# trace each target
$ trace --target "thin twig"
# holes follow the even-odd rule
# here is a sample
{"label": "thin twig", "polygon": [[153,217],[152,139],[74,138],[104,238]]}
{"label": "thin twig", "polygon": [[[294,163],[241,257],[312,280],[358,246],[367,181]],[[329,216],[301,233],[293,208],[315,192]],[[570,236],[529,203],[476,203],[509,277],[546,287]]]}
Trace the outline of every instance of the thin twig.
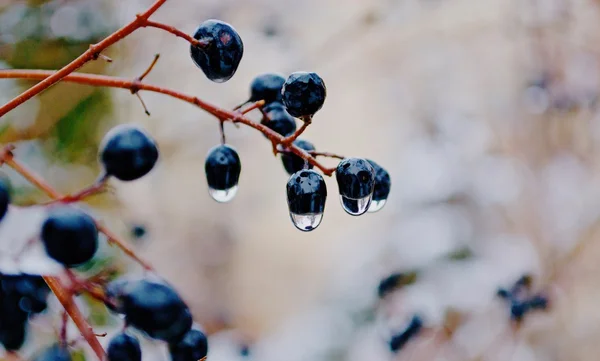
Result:
{"label": "thin twig", "polygon": [[155,54],[155,56],[152,62],[142,75],[137,78],[137,80],[141,82],[152,70],[156,64],[160,57],[160,54]]}
{"label": "thin twig", "polygon": [[309,154],[315,157],[320,157],[318,156],[324,157],[333,158],[342,160],[346,158],[344,156],[328,152],[310,151],[308,151]]}
{"label": "thin twig", "polygon": [[201,48],[208,46],[210,42],[206,40],[198,40],[172,26],[149,20],[145,20],[142,25],[144,27],[152,27],[164,30],[176,36],[184,39],[194,46]]}
{"label": "thin twig", "polygon": [[[261,100],[254,103],[250,106],[242,111],[241,110],[241,114],[246,114],[253,110],[258,108],[262,108],[265,104],[265,100]],[[240,109],[238,108],[237,108],[233,110]]]}

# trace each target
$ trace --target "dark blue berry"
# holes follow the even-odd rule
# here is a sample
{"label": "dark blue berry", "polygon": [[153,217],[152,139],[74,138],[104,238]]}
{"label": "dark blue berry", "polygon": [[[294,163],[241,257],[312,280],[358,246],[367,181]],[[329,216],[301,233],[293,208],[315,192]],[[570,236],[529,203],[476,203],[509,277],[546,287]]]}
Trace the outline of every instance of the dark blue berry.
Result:
{"label": "dark blue berry", "polygon": [[379,298],[383,298],[397,289],[404,277],[404,273],[394,273],[381,280],[378,287],[378,294]]}
{"label": "dark blue berry", "polygon": [[387,200],[391,187],[391,179],[388,172],[380,166],[375,162],[371,160],[367,160],[373,168],[375,172],[375,183],[373,193],[373,201]]}
{"label": "dark blue berry", "polygon": [[153,338],[163,340],[170,343],[179,342],[190,329],[192,324],[192,317],[188,307],[174,290],[168,285],[145,280],[125,281],[116,280],[117,284],[109,285],[110,293],[109,300],[115,305],[114,309],[123,313],[128,324],[144,332]]}
{"label": "dark blue berry", "polygon": [[192,45],[190,50],[192,59],[197,66],[203,71],[207,78],[215,82],[220,83],[227,81],[235,74],[243,54],[243,43],[237,31],[229,24],[219,20],[210,19],[203,22],[197,29],[193,36],[195,39],[207,42],[207,46],[203,47],[197,47]]}
{"label": "dark blue berry", "polygon": [[508,299],[512,298],[512,294],[507,290],[503,288],[501,288],[497,290],[497,296],[503,299]]}
{"label": "dark blue berry", "polygon": [[314,229],[320,224],[325,207],[327,192],[325,181],[320,174],[312,170],[301,170],[291,176],[287,184],[287,198],[290,215],[295,226],[302,231],[309,231]]}
{"label": "dark blue berry", "polygon": [[156,143],[147,132],[140,128],[132,125],[125,124],[114,127],[106,134],[102,142],[100,154],[100,158],[107,174],[115,177],[123,181],[130,181],[138,179],[142,177],[151,171],[158,159],[159,153]]}
{"label": "dark blue berry", "polygon": [[[280,156],[284,167],[287,173],[291,175],[303,169],[312,169],[313,165],[307,162],[303,159],[295,154],[290,152],[288,153],[284,153]],[[294,145],[306,151],[314,151],[315,149],[314,145],[307,141],[299,139],[293,142]]]}
{"label": "dark blue berry", "polygon": [[50,291],[47,285],[41,276],[22,274],[17,275],[0,275],[0,282],[2,290],[2,294],[7,295],[15,295],[18,299],[17,303],[20,310],[28,314],[36,314],[45,310],[47,306],[47,298]]}
{"label": "dark blue berry", "polygon": [[2,220],[6,214],[7,213],[10,201],[10,195],[9,188],[5,182],[1,180],[0,181],[0,220]]}
{"label": "dark blue berry", "polygon": [[74,207],[68,206],[58,206],[50,209],[47,217],[42,226],[41,236],[46,252],[50,257],[68,267],[76,266],[84,263],[90,260],[96,252],[98,247],[98,231],[94,220],[86,213]]}
{"label": "dark blue berry", "polygon": [[32,361],[72,361],[71,355],[66,347],[58,345],[54,345],[47,348],[37,355]]}
{"label": "dark blue berry", "polygon": [[401,349],[413,338],[418,335],[421,330],[423,326],[423,321],[418,315],[414,315],[409,324],[404,330],[397,334],[392,337],[389,344],[392,352],[397,352]]}
{"label": "dark blue berry", "polygon": [[186,334],[180,342],[170,345],[169,349],[172,361],[197,361],[207,356],[208,350],[208,341],[206,335],[200,331],[195,329],[191,329]]}
{"label": "dark blue berry", "polygon": [[19,350],[22,346],[25,340],[26,334],[26,323],[22,323],[17,325],[13,325],[12,327],[6,328],[2,325],[0,325],[0,342],[6,350],[10,351],[14,351]]}
{"label": "dark blue berry", "polygon": [[226,190],[232,188],[237,185],[241,171],[241,161],[235,149],[227,145],[220,145],[211,149],[205,161],[205,170],[208,186],[213,189],[220,190]]}
{"label": "dark blue berry", "polygon": [[246,344],[242,344],[240,348],[240,355],[244,357],[248,357],[250,354],[250,349],[249,345]]}
{"label": "dark blue berry", "polygon": [[258,76],[251,82],[251,93],[249,101],[255,101],[264,100],[266,105],[274,102],[281,102],[281,90],[286,79],[279,74],[267,73]]}
{"label": "dark blue berry", "polygon": [[[266,117],[262,123],[272,130],[285,137],[291,135],[295,132],[297,127],[295,119],[289,114],[283,106],[280,107],[277,106],[273,107],[269,107],[265,108]],[[279,103],[272,103],[275,104],[281,104]]]}
{"label": "dark blue berry", "polygon": [[108,361],[141,361],[142,355],[140,344],[138,340],[133,336],[129,334],[125,333],[121,333],[113,337],[109,343],[107,350],[107,355]]}
{"label": "dark blue berry", "polygon": [[336,178],[343,207],[346,212],[352,215],[357,216],[365,213],[370,208],[375,182],[375,171],[369,162],[363,159],[357,158],[347,158],[340,162],[336,170]]}
{"label": "dark blue berry", "polygon": [[302,72],[296,72],[291,74],[285,82],[282,91],[282,99],[288,111],[292,116],[297,117],[311,116],[321,109],[324,103],[326,96],[326,88],[324,82],[316,73]]}
{"label": "dark blue berry", "polygon": [[137,224],[139,225],[134,225],[131,229],[131,233],[133,237],[137,239],[141,238],[145,236],[147,231],[145,226]]}
{"label": "dark blue berry", "polygon": [[547,309],[548,305],[548,298],[542,295],[536,295],[531,298],[531,299],[527,301],[528,304],[531,309],[538,309],[543,310]]}
{"label": "dark blue berry", "polygon": [[511,319],[515,321],[521,321],[530,308],[530,305],[526,302],[522,302],[517,300],[513,300],[511,303],[510,314],[511,312]]}

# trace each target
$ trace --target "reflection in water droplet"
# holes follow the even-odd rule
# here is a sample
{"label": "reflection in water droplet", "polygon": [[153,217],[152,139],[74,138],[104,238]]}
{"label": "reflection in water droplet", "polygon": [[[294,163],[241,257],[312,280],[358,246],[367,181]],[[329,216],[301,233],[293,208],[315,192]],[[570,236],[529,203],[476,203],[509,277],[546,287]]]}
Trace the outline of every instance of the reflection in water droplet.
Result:
{"label": "reflection in water droplet", "polygon": [[358,216],[364,214],[367,210],[371,204],[372,194],[364,198],[356,199],[348,198],[340,195],[342,205],[344,210],[349,214],[354,216]]}
{"label": "reflection in water droplet", "polygon": [[383,199],[379,200],[372,200],[372,201],[368,209],[368,212],[371,213],[377,212],[383,208],[387,201],[387,199]]}
{"label": "reflection in water droplet", "polygon": [[215,189],[209,187],[209,193],[214,200],[220,203],[223,203],[228,202],[234,198],[236,194],[238,189],[238,184],[233,187],[225,190],[221,190]]}
{"label": "reflection in water droplet", "polygon": [[310,213],[301,215],[299,214],[290,213],[290,215],[292,222],[299,230],[307,232],[307,231],[311,231],[318,227],[323,217],[323,213]]}

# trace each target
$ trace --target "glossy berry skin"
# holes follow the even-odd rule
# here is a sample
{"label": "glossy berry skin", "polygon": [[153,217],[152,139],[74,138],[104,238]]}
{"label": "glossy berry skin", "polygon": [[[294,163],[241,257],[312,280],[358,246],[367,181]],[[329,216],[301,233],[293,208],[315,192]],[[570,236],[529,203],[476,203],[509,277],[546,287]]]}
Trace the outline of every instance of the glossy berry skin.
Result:
{"label": "glossy berry skin", "polygon": [[[307,162],[303,159],[295,154],[291,153],[283,153],[281,156],[282,163],[287,173],[291,175],[303,169],[312,169],[313,165]],[[293,142],[294,145],[306,151],[314,151],[315,149],[314,145],[307,141],[299,139]]]}
{"label": "glossy berry skin", "polygon": [[297,117],[311,116],[321,109],[324,103],[326,96],[326,88],[324,82],[316,73],[302,72],[295,72],[288,77],[282,89],[282,100],[288,111],[292,116]]}
{"label": "glossy berry skin", "polygon": [[57,206],[49,210],[48,215],[42,226],[41,238],[47,253],[50,257],[68,267],[76,266],[84,263],[92,259],[98,248],[98,231],[94,220],[87,214],[81,210],[70,206]]}
{"label": "glossy berry skin", "polygon": [[421,330],[423,326],[423,321],[419,316],[415,315],[411,320],[409,324],[403,331],[396,335],[391,338],[390,343],[390,348],[392,352],[397,352],[401,350],[411,339],[418,335]]}
{"label": "glossy berry skin", "polygon": [[385,200],[387,199],[391,189],[391,179],[388,172],[380,166],[375,162],[371,160],[367,160],[373,168],[375,172],[375,183],[373,193],[373,200],[376,201]]}
{"label": "glossy berry skin", "polygon": [[139,341],[133,336],[129,334],[125,333],[121,333],[113,337],[109,343],[107,350],[107,357],[108,361],[141,361],[142,357],[141,347]]}
{"label": "glossy berry skin", "polygon": [[340,162],[336,170],[336,179],[338,184],[339,192],[342,196],[353,199],[358,199],[367,197],[373,193],[375,182],[375,171],[369,162],[364,159],[358,158],[347,158]]}
{"label": "glossy berry skin", "polygon": [[[279,106],[272,106],[264,108],[267,118],[263,120],[263,124],[272,130],[285,137],[292,135],[296,131],[297,127],[295,119],[288,113],[283,105]],[[281,104],[279,103],[271,103],[274,104]]]}
{"label": "glossy berry skin", "polygon": [[66,347],[61,346],[57,345],[54,345],[47,348],[38,354],[32,361],[72,361],[71,355]]}
{"label": "glossy berry skin", "polygon": [[188,307],[174,290],[166,284],[145,280],[139,280],[123,282],[117,280],[117,286],[109,286],[111,290],[110,300],[116,305],[115,310],[124,314],[128,324],[144,332],[150,337],[171,343],[179,342],[192,326],[192,317]]}
{"label": "glossy berry skin", "polygon": [[236,30],[229,24],[219,20],[210,19],[205,21],[198,27],[193,36],[197,40],[207,41],[208,45],[204,47],[198,47],[191,45],[190,52],[193,61],[204,73],[208,79],[218,83],[224,82],[230,79],[235,73],[241,60],[243,53],[243,42]]}
{"label": "glossy berry skin", "polygon": [[158,160],[159,154],[158,148],[155,142],[145,130],[133,125],[124,124],[112,128],[105,136],[101,144],[100,159],[104,167],[107,174],[123,181],[130,181],[138,179],[142,177],[151,171]]}
{"label": "glossy berry skin", "polygon": [[210,188],[220,190],[227,190],[237,185],[241,171],[241,161],[235,149],[227,145],[219,145],[210,150],[205,162],[205,171],[207,179],[207,182]]}
{"label": "glossy berry skin", "polygon": [[9,207],[10,199],[10,195],[8,187],[4,182],[0,180],[0,221],[3,219],[7,212]]}
{"label": "glossy berry skin", "polygon": [[197,361],[207,356],[208,350],[208,341],[206,335],[200,331],[193,328],[192,330],[188,331],[181,341],[175,344],[171,344],[169,347],[170,356],[172,361]]}
{"label": "glossy berry skin", "polygon": [[257,101],[264,100],[266,105],[274,102],[281,102],[281,90],[286,79],[279,74],[269,73],[258,75],[254,80],[253,80],[250,87],[251,93],[249,101]]}
{"label": "glossy berry skin", "polygon": [[286,186],[288,204],[290,213],[299,215],[312,214],[319,214],[324,212],[327,195],[327,191],[325,182],[322,176],[314,170],[302,170],[293,174],[290,178]]}

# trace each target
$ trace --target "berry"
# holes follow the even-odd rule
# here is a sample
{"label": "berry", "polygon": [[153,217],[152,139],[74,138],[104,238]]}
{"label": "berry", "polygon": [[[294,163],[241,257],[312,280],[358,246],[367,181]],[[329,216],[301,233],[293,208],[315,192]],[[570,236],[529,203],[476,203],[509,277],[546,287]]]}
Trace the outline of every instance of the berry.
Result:
{"label": "berry", "polygon": [[[281,105],[282,106],[272,106],[265,108],[266,117],[262,123],[272,130],[285,137],[291,135],[295,132],[297,127],[295,119],[287,112],[285,108]],[[279,103],[272,103],[275,104],[281,104]]]}
{"label": "berry", "polygon": [[548,300],[545,296],[541,295],[536,295],[531,298],[531,299],[527,301],[528,304],[531,309],[539,309],[543,310],[547,309],[548,305]]}
{"label": "berry", "polygon": [[287,184],[287,197],[289,210],[292,221],[297,228],[303,231],[310,231],[318,227],[322,219],[326,201],[327,193],[326,185],[322,176],[318,173],[312,170],[302,170],[293,174],[290,178]]}
{"label": "berry", "polygon": [[214,199],[219,202],[226,202],[232,199],[235,195],[237,191],[237,186],[241,170],[241,162],[236,150],[228,145],[218,145],[210,150],[205,162],[205,171],[209,188],[209,192]]}
{"label": "berry", "polygon": [[175,344],[170,344],[169,349],[172,361],[197,361],[207,356],[208,350],[208,340],[204,333],[193,328],[192,330],[188,331],[181,341]]}
{"label": "berry", "polygon": [[94,220],[86,213],[76,208],[68,206],[59,206],[51,209],[47,217],[42,226],[41,236],[46,252],[50,257],[68,267],[76,266],[84,263],[90,260],[96,252],[98,247],[98,231]]}
{"label": "berry", "polygon": [[107,349],[107,357],[108,361],[141,361],[142,357],[141,349],[139,341],[135,337],[130,335],[126,333],[120,333],[111,339]]}
{"label": "berry", "polygon": [[0,181],[0,220],[2,220],[6,214],[7,213],[10,201],[10,195],[8,187],[4,181]]}
{"label": "berry", "polygon": [[123,181],[130,181],[138,179],[142,177],[151,171],[158,159],[159,155],[158,149],[155,142],[146,131],[136,126],[127,124],[123,124],[112,128],[105,136],[101,145],[100,157],[107,174],[115,177]]}
{"label": "berry", "polygon": [[375,183],[375,171],[369,162],[363,159],[357,158],[347,158],[340,162],[336,170],[336,178],[343,208],[347,213],[357,216],[365,213],[369,207],[371,202]]}
{"label": "berry", "polygon": [[[303,159],[297,155],[292,153],[283,153],[281,156],[282,163],[287,173],[291,175],[303,169],[312,169],[313,165],[307,162]],[[306,151],[312,151],[316,149],[313,144],[307,141],[299,139],[293,142],[294,145]]]}
{"label": "berry", "polygon": [[511,301],[511,306],[510,310],[511,314],[511,319],[515,321],[521,321],[524,316],[530,309],[530,305],[526,302],[522,302],[515,300]]}
{"label": "berry", "polygon": [[11,351],[15,351],[21,348],[25,340],[26,332],[26,322],[9,328],[0,327],[0,342],[6,350]]}
{"label": "berry", "polygon": [[390,348],[392,352],[398,352],[402,348],[414,337],[418,335],[422,328],[423,324],[422,320],[418,315],[414,315],[409,324],[404,330],[396,335],[394,335],[390,341]]}
{"label": "berry", "polygon": [[71,361],[72,359],[71,355],[66,347],[60,346],[56,344],[47,348],[37,355],[32,361]]}
{"label": "berry", "polygon": [[190,51],[192,59],[197,66],[203,71],[207,78],[215,82],[220,83],[227,81],[235,74],[243,54],[243,43],[237,31],[229,24],[219,20],[212,20],[207,20],[200,24],[193,36],[196,40],[207,41],[208,45],[204,47],[197,47],[192,45]]}
{"label": "berry", "polygon": [[368,212],[376,212],[382,209],[386,203],[388,196],[390,192],[391,184],[391,180],[388,172],[372,160],[367,160],[375,170],[375,182],[371,205],[370,206]]}
{"label": "berry", "polygon": [[267,73],[258,76],[253,80],[250,87],[251,89],[251,93],[249,101],[255,101],[264,100],[266,105],[274,102],[281,102],[281,90],[286,79],[279,74]]}
{"label": "berry", "polygon": [[507,290],[503,288],[501,288],[497,290],[497,296],[503,299],[508,299],[512,297],[512,294]]}
{"label": "berry", "polygon": [[125,282],[118,280],[110,283],[108,287],[111,291],[107,296],[115,305],[114,309],[123,313],[128,324],[144,332],[153,338],[166,341],[170,343],[179,342],[190,329],[192,324],[192,317],[188,307],[174,290],[168,285],[145,280],[127,281]]}
{"label": "berry", "polygon": [[28,314],[36,314],[45,310],[47,306],[47,298],[50,291],[47,285],[41,276],[21,274],[19,275],[1,275],[0,282],[2,291],[0,294],[7,295],[14,295],[16,303],[20,310]]}
{"label": "berry", "polygon": [[379,298],[383,298],[394,291],[400,284],[401,280],[404,278],[404,274],[400,273],[395,273],[381,280],[378,287],[378,294]]}
{"label": "berry", "polygon": [[284,84],[282,91],[282,99],[289,113],[295,117],[310,117],[322,108],[326,95],[326,88],[324,82],[316,73],[300,72],[295,72],[290,75]]}

